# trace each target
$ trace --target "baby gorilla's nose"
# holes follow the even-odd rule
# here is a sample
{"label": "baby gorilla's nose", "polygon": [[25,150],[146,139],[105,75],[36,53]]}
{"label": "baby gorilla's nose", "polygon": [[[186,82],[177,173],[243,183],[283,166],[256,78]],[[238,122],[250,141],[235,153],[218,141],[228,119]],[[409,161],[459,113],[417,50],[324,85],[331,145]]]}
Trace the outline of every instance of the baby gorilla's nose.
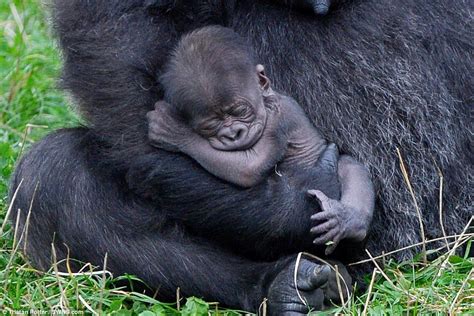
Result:
{"label": "baby gorilla's nose", "polygon": [[245,150],[253,146],[256,142],[260,138],[262,129],[261,124],[255,124],[251,125],[239,122],[235,122],[231,125],[227,126],[221,128],[217,133],[216,137],[209,139],[211,146],[217,149],[221,150],[230,151],[234,151]]}
{"label": "baby gorilla's nose", "polygon": [[246,125],[242,124],[235,124],[235,123],[230,126],[222,128],[218,133],[218,138],[222,140],[224,142],[229,142],[236,143],[236,145],[243,140],[246,136],[248,132],[248,129]]}
{"label": "baby gorilla's nose", "polygon": [[262,134],[263,130],[263,125],[260,123],[247,124],[240,122],[233,122],[231,125],[222,127],[217,133],[215,137],[208,138],[211,146],[219,150],[230,151],[234,151],[245,150],[251,148],[260,138]]}

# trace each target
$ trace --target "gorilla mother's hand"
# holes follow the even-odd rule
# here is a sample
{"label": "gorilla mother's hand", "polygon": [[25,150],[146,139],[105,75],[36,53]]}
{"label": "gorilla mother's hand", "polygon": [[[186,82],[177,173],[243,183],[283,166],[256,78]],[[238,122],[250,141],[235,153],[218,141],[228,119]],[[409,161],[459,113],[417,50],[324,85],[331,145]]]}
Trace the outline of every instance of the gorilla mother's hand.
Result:
{"label": "gorilla mother's hand", "polygon": [[270,315],[306,315],[311,310],[323,310],[335,304],[341,303],[341,298],[346,300],[351,290],[351,278],[343,264],[338,264],[338,273],[329,265],[322,263],[317,263],[303,258],[299,263],[297,268],[298,270],[295,279],[295,268],[296,262],[292,263],[285,269],[279,273],[269,287],[268,299],[268,303]]}

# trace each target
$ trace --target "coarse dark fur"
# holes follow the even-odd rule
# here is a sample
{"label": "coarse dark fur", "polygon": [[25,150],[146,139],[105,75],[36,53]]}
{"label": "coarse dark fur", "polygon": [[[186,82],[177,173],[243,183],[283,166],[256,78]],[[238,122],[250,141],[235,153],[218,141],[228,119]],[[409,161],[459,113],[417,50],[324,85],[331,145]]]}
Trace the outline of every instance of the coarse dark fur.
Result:
{"label": "coarse dark fur", "polygon": [[[172,53],[161,82],[165,92],[165,101],[156,102],[155,109],[147,114],[150,143],[158,148],[183,153],[194,159],[208,172],[228,182],[249,188],[265,180],[278,168],[281,178],[289,170],[297,175],[287,183],[293,186],[297,185],[301,174],[305,174],[307,169],[321,169],[327,166],[329,170],[313,176],[319,181],[310,185],[322,188],[335,180],[337,172],[341,187],[341,195],[332,194],[337,198],[329,199],[319,192],[307,191],[316,195],[321,204],[321,211],[311,216],[314,226],[310,231],[316,237],[313,243],[323,245],[332,240],[324,253],[330,255],[341,240],[363,241],[369,229],[373,212],[375,196],[369,174],[365,167],[347,155],[337,159],[335,147],[330,149],[326,141],[305,114],[302,108],[290,97],[284,96],[272,90],[270,81],[264,72],[264,66],[255,62],[248,43],[229,28],[214,25],[197,29],[183,36]],[[247,226],[250,219],[238,216],[226,226],[220,227],[222,231],[232,231],[235,225]],[[262,248],[254,251],[265,253],[274,247],[271,240],[261,240]],[[201,221],[187,221],[187,226],[197,225],[199,231],[203,230]],[[308,189],[295,187],[293,191]],[[173,215],[179,217],[178,208]],[[269,185],[274,185],[274,181],[268,181]]]}
{"label": "coarse dark fur", "polygon": [[[94,2],[56,1],[54,19],[64,55],[64,86],[72,93],[90,129],[63,131],[46,138],[21,161],[12,182],[12,194],[21,179],[25,179],[13,208],[27,211],[37,182],[41,184],[36,193],[31,216],[27,253],[39,268],[48,268],[52,233],[61,258],[66,250],[62,244],[65,237],[72,257],[101,264],[105,251],[109,251],[109,267],[116,273],[135,273],[154,286],[160,285],[164,297],[170,297],[177,285],[187,294],[197,294],[229,305],[252,309],[283,272],[289,271],[287,258],[271,263],[255,263],[210,244],[206,236],[190,238],[179,222],[168,220],[149,202],[138,198],[128,190],[124,175],[128,172],[129,180],[157,182],[147,167],[158,164],[158,176],[168,171],[169,181],[177,191],[166,191],[163,200],[185,203],[187,207],[218,206],[222,208],[202,208],[203,215],[235,208],[236,214],[245,208],[261,223],[268,219],[258,217],[267,206],[258,203],[260,197],[235,204],[225,184],[204,174],[188,160],[179,155],[164,154],[148,146],[145,115],[163,95],[158,81],[169,52],[183,33],[207,24],[216,23],[230,27],[251,41],[261,62],[265,64],[277,90],[285,91],[301,104],[320,130],[346,152],[367,165],[375,181],[378,203],[367,247],[374,254],[420,242],[419,225],[414,204],[400,171],[396,148],[401,150],[422,213],[427,238],[441,236],[438,214],[439,168],[444,176],[443,207],[444,226],[447,234],[459,233],[472,215],[473,156],[471,134],[473,71],[471,36],[473,7],[470,1],[364,0],[340,1],[324,19],[265,1],[194,1],[190,4],[179,1],[99,0]],[[286,230],[291,234],[293,217],[286,215],[284,223],[271,223],[267,231],[252,232],[258,237]],[[208,185],[195,191],[193,176],[199,177],[195,182],[209,181]],[[213,274],[201,274],[197,263]],[[247,245],[256,240],[241,234],[235,238],[249,238]],[[410,256],[410,251],[398,254],[400,259]]]}
{"label": "coarse dark fur", "polygon": [[[126,273],[139,276],[153,291],[157,290],[160,300],[172,301],[178,286],[184,296],[194,295],[232,307],[255,311],[266,296],[268,300],[270,315],[279,315],[290,310],[304,314],[309,310],[299,299],[294,288],[295,248],[303,250],[311,246],[310,225],[309,217],[314,211],[303,191],[296,191],[287,183],[294,175],[246,190],[233,187],[211,175],[188,157],[160,150],[136,159],[131,179],[140,179],[139,187],[153,186],[159,198],[149,202],[130,191],[122,174],[111,175],[98,161],[97,151],[102,145],[87,128],[77,128],[57,131],[36,144],[20,162],[12,180],[12,188],[20,187],[14,203],[13,220],[20,216],[18,233],[27,232],[22,238],[22,248],[38,269],[47,270],[55,260],[60,261],[60,269],[66,269],[65,261],[67,257],[102,266],[107,255],[107,269],[117,275]],[[303,260],[299,268],[298,287],[312,308],[321,309],[339,300],[338,284],[333,273],[326,265]],[[301,187],[313,187],[314,182],[330,180],[335,170],[328,176],[314,177],[324,171],[312,170],[306,178],[300,176]],[[335,180],[333,188],[325,182],[324,189],[328,194],[338,192],[338,184]],[[350,279],[343,265],[338,264],[346,283],[350,285]],[[186,221],[191,221],[200,231],[186,228]],[[81,265],[74,261],[69,264],[76,271]],[[148,166],[155,166],[151,174]],[[356,248],[345,248],[349,253]],[[269,243],[279,247],[268,248]],[[51,251],[54,244],[55,256]],[[31,215],[27,215],[31,205]]]}

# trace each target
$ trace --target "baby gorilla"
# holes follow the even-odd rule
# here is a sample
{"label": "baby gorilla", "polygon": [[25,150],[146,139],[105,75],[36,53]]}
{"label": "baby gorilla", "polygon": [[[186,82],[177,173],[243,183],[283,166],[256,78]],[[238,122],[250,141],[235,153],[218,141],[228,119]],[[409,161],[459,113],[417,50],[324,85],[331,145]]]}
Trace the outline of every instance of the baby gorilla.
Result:
{"label": "baby gorilla", "polygon": [[374,206],[374,195],[373,186],[366,169],[349,156],[331,159],[327,152],[338,152],[334,144],[327,145],[326,141],[306,116],[301,107],[291,98],[277,93],[271,89],[269,79],[265,76],[263,65],[256,65],[252,52],[245,41],[230,29],[214,26],[200,29],[183,37],[174,51],[161,81],[165,91],[165,100],[157,103],[154,110],[148,113],[150,142],[155,146],[166,150],[182,152],[190,156],[209,172],[222,179],[243,187],[250,187],[265,179],[270,171],[278,167],[279,172],[290,172],[296,165],[299,172],[314,167],[316,163],[325,164],[333,173],[337,170],[341,188],[341,201],[330,199],[320,191],[309,189],[308,193],[318,199],[322,210],[311,217],[315,224],[310,232],[317,236],[313,242],[318,245],[329,244],[325,252],[330,255],[342,239],[360,241],[364,239],[370,222],[364,219],[371,218]]}

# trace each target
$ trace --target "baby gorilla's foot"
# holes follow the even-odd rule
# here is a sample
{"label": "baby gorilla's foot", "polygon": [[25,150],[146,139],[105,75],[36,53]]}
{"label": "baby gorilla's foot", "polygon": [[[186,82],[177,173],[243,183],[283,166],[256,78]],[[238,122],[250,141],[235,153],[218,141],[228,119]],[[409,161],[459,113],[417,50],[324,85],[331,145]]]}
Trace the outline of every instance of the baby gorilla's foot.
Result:
{"label": "baby gorilla's foot", "polygon": [[311,216],[311,220],[315,222],[315,225],[311,228],[310,232],[316,236],[313,243],[317,245],[324,245],[328,243],[325,253],[327,255],[331,254],[335,249],[341,240],[359,234],[359,230],[362,230],[364,226],[360,219],[356,218],[359,213],[354,209],[340,202],[340,201],[328,198],[324,193],[318,190],[309,190],[308,194],[317,198],[321,207],[321,211]]}
{"label": "baby gorilla's foot", "polygon": [[[318,264],[308,260],[302,259],[299,264],[297,278],[295,287],[294,273],[295,263],[290,264],[287,268],[280,272],[270,286],[268,296],[268,303],[270,315],[305,315],[311,310],[322,310],[334,304],[340,303],[341,296],[346,299],[349,294],[347,290],[351,288],[351,278],[346,269],[342,264],[338,264],[339,282],[341,289],[339,289],[336,272],[328,265],[324,264]],[[302,302],[297,293],[296,287],[306,303]]]}

